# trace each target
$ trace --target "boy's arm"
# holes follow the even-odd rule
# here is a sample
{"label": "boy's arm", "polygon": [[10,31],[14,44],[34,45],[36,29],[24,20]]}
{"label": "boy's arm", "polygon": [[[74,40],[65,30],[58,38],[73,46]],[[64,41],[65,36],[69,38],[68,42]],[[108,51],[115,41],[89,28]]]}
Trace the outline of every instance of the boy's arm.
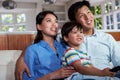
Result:
{"label": "boy's arm", "polygon": [[100,76],[111,76],[111,77],[115,74],[113,72],[109,71],[111,69],[107,68],[106,68],[102,70],[96,68],[92,65],[88,66],[82,66],[80,61],[78,61],[72,64],[72,65],[76,70],[77,71],[81,73],[82,74],[87,75]]}
{"label": "boy's arm", "polygon": [[15,80],[22,80],[22,75],[25,70],[30,78],[30,72],[27,66],[24,61],[24,57],[25,51],[24,49],[23,51],[19,58],[17,59],[15,67]]}
{"label": "boy's arm", "polygon": [[[87,63],[85,59],[84,61],[82,56],[81,58],[82,55],[78,55],[83,53],[80,53],[77,51],[71,48],[66,51],[64,56],[67,63],[69,65],[73,66],[76,70],[78,72],[82,74],[87,75],[101,76],[112,76],[115,74],[112,72],[108,70],[110,69],[106,68],[102,70],[96,68],[91,64],[89,64],[88,61]],[[84,65],[81,63],[81,60],[82,60],[85,62],[83,63],[87,65]]]}

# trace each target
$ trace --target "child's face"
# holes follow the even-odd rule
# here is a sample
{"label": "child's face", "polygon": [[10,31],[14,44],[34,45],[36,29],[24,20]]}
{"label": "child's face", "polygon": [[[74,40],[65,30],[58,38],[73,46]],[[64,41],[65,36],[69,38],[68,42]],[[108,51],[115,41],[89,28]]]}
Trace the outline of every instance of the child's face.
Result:
{"label": "child's face", "polygon": [[72,47],[79,46],[83,41],[84,37],[83,30],[81,30],[76,27],[75,26],[72,30],[72,32],[71,30],[69,34],[68,32],[68,37],[66,37],[64,38],[66,42],[67,42],[70,47]]}

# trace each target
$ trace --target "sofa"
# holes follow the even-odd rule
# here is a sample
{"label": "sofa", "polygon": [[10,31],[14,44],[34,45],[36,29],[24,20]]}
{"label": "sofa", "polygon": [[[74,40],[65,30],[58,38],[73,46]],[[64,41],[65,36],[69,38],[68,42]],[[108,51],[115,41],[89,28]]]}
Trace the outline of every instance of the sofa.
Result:
{"label": "sofa", "polygon": [[[0,50],[0,80],[15,80],[14,72],[15,68],[15,65],[16,61],[22,52],[22,50]],[[118,45],[120,45],[120,41],[117,41]]]}
{"label": "sofa", "polygon": [[0,80],[15,80],[14,74],[15,66],[16,61],[22,52],[22,50],[0,50]]}

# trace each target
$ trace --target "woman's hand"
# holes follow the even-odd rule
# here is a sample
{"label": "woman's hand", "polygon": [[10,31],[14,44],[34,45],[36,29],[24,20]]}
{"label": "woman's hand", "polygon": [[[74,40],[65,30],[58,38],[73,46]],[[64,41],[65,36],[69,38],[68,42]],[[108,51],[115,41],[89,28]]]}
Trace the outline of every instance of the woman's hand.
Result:
{"label": "woman's hand", "polygon": [[30,78],[30,76],[31,76],[28,68],[24,61],[24,60],[23,56],[20,56],[17,61],[16,63],[15,70],[15,80],[22,80],[22,75],[25,70]]}
{"label": "woman's hand", "polygon": [[63,67],[58,70],[50,73],[36,80],[52,80],[63,79],[69,77],[72,73],[76,72],[73,67]]}
{"label": "woman's hand", "polygon": [[72,73],[76,72],[74,68],[70,66],[71,67],[63,67],[58,70],[54,72],[54,77],[53,75],[52,79],[58,79],[65,78],[69,77]]}

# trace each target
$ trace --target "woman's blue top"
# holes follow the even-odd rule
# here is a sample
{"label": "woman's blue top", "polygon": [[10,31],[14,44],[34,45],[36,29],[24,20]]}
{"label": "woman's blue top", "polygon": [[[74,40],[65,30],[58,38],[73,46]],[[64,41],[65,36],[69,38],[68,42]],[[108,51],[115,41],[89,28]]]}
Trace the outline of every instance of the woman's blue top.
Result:
{"label": "woman's blue top", "polygon": [[24,58],[25,62],[27,65],[30,71],[31,75],[31,77],[28,77],[26,72],[23,73],[23,80],[36,80],[36,79],[41,77],[45,75],[55,71],[59,69],[59,67],[60,69],[62,65],[61,63],[61,59],[64,53],[64,49],[65,50],[61,44],[59,42],[55,41],[54,40],[54,45],[56,49],[56,52],[52,50],[52,49],[47,42],[46,42],[42,40],[43,41],[38,42],[38,43],[30,45],[26,50]]}

